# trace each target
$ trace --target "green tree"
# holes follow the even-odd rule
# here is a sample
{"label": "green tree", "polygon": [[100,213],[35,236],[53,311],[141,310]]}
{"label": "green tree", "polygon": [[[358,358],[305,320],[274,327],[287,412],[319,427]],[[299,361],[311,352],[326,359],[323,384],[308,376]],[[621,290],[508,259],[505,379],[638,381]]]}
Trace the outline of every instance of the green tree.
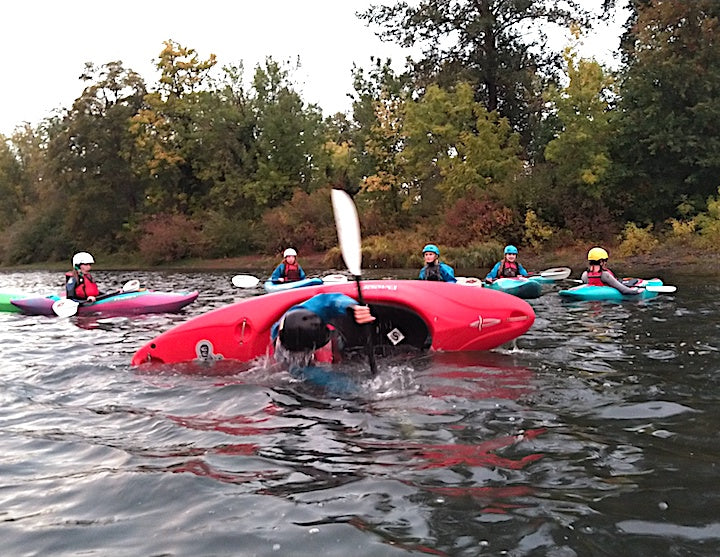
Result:
{"label": "green tree", "polygon": [[634,13],[622,42],[625,66],[620,83],[619,132],[612,159],[618,162],[618,173],[615,180],[618,185],[616,197],[627,219],[636,221],[659,222],[677,214],[677,207],[688,202],[694,205],[696,211],[704,210],[707,198],[717,189],[720,171],[720,88],[720,4],[714,0],[698,0],[691,2],[674,2],[655,0],[632,1]]}
{"label": "green tree", "polygon": [[20,218],[23,204],[23,197],[24,193],[22,168],[11,143],[8,139],[0,134],[0,195],[3,200],[2,206],[0,209],[0,230],[5,230]]}
{"label": "green tree", "polygon": [[131,130],[135,138],[137,148],[144,154],[138,172],[143,172],[152,179],[146,193],[146,201],[149,211],[167,213],[178,212],[187,213],[196,208],[209,188],[208,184],[195,174],[193,168],[193,155],[199,147],[196,116],[202,114],[211,84],[210,73],[216,63],[215,55],[211,54],[207,60],[200,60],[196,51],[168,39],[156,62],[156,66],[160,73],[158,89],[147,94],[144,99],[145,106],[132,119]]}
{"label": "green tree", "polygon": [[379,116],[389,116],[378,110],[380,105],[401,107],[412,91],[409,75],[396,73],[388,59],[371,58],[372,64],[369,69],[353,67],[353,119],[354,125],[348,142],[351,149],[351,158],[356,163],[349,178],[348,190],[355,194],[366,177],[374,174],[379,170],[383,170],[379,166],[381,160],[390,154],[367,149],[371,141],[378,141],[373,137],[383,125],[378,120]]}
{"label": "green tree", "polygon": [[321,110],[315,105],[305,105],[300,96],[293,88],[289,80],[289,70],[271,59],[267,59],[264,67],[257,66],[253,81],[255,96],[253,104],[257,120],[255,152],[257,164],[257,170],[253,181],[247,185],[249,194],[262,206],[275,207],[292,198],[295,188],[310,193],[324,183],[324,175],[322,171],[326,166],[328,155],[324,149],[326,139]]}
{"label": "green tree", "polygon": [[567,49],[565,56],[568,84],[563,88],[551,87],[546,96],[554,108],[557,119],[561,125],[561,129],[555,138],[549,142],[545,150],[545,158],[554,165],[560,183],[574,196],[602,198],[606,191],[606,178],[610,163],[609,149],[612,136],[610,120],[613,97],[613,80],[595,60],[578,59],[572,49]]}
{"label": "green tree", "polygon": [[405,144],[403,125],[404,102],[397,98],[382,97],[374,102],[375,118],[365,139],[365,152],[375,161],[375,172],[364,178],[362,185],[363,199],[386,224],[391,228],[399,224],[401,209],[408,208],[410,191],[405,176],[405,160],[403,151]]}
{"label": "green tree", "polygon": [[64,228],[64,219],[66,208],[66,201],[58,192],[56,180],[57,176],[50,166],[47,155],[48,147],[63,128],[62,120],[58,115],[45,120],[35,127],[28,125],[16,129],[12,136],[10,149],[13,159],[11,176],[16,176],[14,195],[14,217],[2,231],[0,238],[0,250],[3,262],[10,264],[66,259],[68,255],[69,235]]}
{"label": "green tree", "polygon": [[426,184],[418,186],[420,196],[436,188],[442,195],[442,203],[447,207],[469,194],[486,193],[498,199],[504,198],[522,169],[521,152],[519,137],[511,128],[507,119],[498,117],[497,112],[488,112],[482,103],[475,102],[471,85],[460,82],[451,92],[432,84],[417,102],[408,103],[405,131],[407,138],[407,146],[404,154],[408,161],[409,173]]}
{"label": "green tree", "polygon": [[111,251],[117,250],[118,233],[139,207],[145,185],[134,176],[129,160],[136,155],[133,139],[128,130],[129,121],[141,108],[145,91],[145,84],[138,74],[123,67],[121,62],[111,62],[99,68],[88,63],[81,79],[90,82],[63,119],[61,131],[49,142],[47,152],[49,173],[64,207],[63,226],[76,245],[67,247]]}
{"label": "green tree", "polygon": [[463,80],[472,84],[475,100],[483,103],[488,110],[508,119],[512,126],[523,134],[525,146],[531,143],[534,122],[543,109],[539,94],[559,66],[559,55],[547,49],[547,34],[558,28],[568,28],[573,23],[587,24],[588,16],[578,1],[550,2],[543,0],[506,1],[488,0],[422,0],[413,4],[403,1],[388,5],[373,6],[359,17],[382,28],[380,37],[407,47],[422,47],[422,53],[412,69],[418,85],[421,89],[434,82],[445,88]]}

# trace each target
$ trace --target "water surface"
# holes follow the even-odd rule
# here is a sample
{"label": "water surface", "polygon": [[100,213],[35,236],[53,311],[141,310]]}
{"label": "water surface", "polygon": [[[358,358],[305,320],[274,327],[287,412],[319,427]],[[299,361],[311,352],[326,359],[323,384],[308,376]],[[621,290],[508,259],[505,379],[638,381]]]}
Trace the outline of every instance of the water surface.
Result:
{"label": "water surface", "polygon": [[[380,375],[372,380],[361,367],[350,369],[362,383],[355,397],[336,397],[298,383],[282,371],[224,365],[221,375],[180,366],[159,373],[129,367],[130,356],[146,341],[189,317],[261,292],[233,289],[229,273],[98,273],[98,281],[109,289],[135,277],[156,290],[201,290],[199,299],[180,314],[117,318],[75,317],[66,319],[0,313],[0,534],[3,555],[166,556],[296,555],[361,556],[425,555],[638,556],[720,555],[720,497],[717,489],[720,421],[719,286],[707,278],[673,277],[678,293],[639,303],[563,302],[552,289],[532,302],[538,318],[530,331],[513,343],[491,352],[398,357],[380,362]],[[58,290],[56,273],[0,273],[0,287],[47,293]]]}

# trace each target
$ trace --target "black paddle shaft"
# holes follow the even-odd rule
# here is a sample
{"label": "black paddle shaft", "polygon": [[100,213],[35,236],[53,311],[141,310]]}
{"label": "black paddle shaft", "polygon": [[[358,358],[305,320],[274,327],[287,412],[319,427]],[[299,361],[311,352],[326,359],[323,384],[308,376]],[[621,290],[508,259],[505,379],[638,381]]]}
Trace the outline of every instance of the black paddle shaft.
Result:
{"label": "black paddle shaft", "polygon": [[[366,347],[367,351],[370,368],[373,375],[377,375],[377,367],[375,359],[374,348],[372,336],[372,322],[365,325],[367,333]],[[366,305],[362,293],[360,281],[360,276],[356,274],[355,279],[357,285],[358,301],[360,305]]]}

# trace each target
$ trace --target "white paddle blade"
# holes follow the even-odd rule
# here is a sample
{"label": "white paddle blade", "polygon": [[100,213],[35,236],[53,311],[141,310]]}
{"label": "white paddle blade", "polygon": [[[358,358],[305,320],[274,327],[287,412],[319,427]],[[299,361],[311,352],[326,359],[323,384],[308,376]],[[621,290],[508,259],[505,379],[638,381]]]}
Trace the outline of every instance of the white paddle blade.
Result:
{"label": "white paddle blade", "polygon": [[125,293],[126,292],[135,292],[139,290],[140,288],[140,283],[138,279],[132,279],[124,284],[121,290]]}
{"label": "white paddle blade", "polygon": [[236,275],[232,277],[232,283],[235,287],[242,288],[252,288],[256,287],[260,283],[259,278],[251,275]]}
{"label": "white paddle blade", "polygon": [[359,220],[355,204],[350,196],[344,190],[333,189],[331,192],[331,198],[340,247],[343,259],[348,269],[353,276],[361,276],[361,262],[362,258],[360,229]]}
{"label": "white paddle blade", "polygon": [[479,278],[475,277],[456,277],[457,283],[463,285],[470,286],[483,287],[483,280]]}
{"label": "white paddle blade", "polygon": [[560,267],[556,268],[553,268],[542,271],[538,274],[543,278],[546,278],[554,280],[560,280],[567,279],[571,273],[571,269],[566,267]]}
{"label": "white paddle blade", "polygon": [[73,300],[65,298],[57,301],[53,303],[52,308],[53,312],[59,317],[68,317],[72,316],[76,314],[79,306],[79,303]]}
{"label": "white paddle blade", "polygon": [[648,285],[644,287],[647,291],[651,292],[664,293],[672,293],[676,292],[677,288],[676,286],[668,285]]}
{"label": "white paddle blade", "polygon": [[324,283],[344,283],[348,282],[348,277],[344,275],[340,274],[333,274],[323,277],[322,279]]}

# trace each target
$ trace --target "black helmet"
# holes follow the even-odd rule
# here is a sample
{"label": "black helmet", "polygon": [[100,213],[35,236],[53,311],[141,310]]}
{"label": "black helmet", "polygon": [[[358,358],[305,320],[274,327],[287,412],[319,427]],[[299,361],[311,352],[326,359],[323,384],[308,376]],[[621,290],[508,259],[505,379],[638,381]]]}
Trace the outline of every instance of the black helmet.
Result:
{"label": "black helmet", "polygon": [[279,339],[282,345],[289,351],[303,351],[314,350],[325,345],[328,341],[330,336],[330,331],[326,325],[318,315],[311,311],[301,308],[289,310],[281,321],[279,328]]}

